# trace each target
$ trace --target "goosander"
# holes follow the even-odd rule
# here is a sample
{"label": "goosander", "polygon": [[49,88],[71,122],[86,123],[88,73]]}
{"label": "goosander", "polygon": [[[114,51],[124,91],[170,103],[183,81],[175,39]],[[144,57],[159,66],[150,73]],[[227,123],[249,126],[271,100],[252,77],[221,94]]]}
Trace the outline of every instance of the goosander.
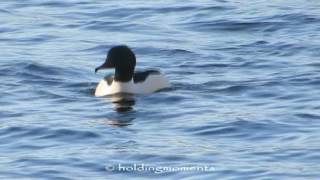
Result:
{"label": "goosander", "polygon": [[115,68],[115,74],[106,77],[100,81],[96,88],[95,92],[95,96],[98,97],[115,94],[121,93],[136,94],[146,94],[151,93],[171,86],[167,78],[157,70],[150,70],[139,72],[134,71],[136,63],[136,58],[134,53],[129,47],[124,45],[120,45],[111,48],[108,53],[105,62],[100,66],[95,69],[95,73],[102,69],[106,69]]}

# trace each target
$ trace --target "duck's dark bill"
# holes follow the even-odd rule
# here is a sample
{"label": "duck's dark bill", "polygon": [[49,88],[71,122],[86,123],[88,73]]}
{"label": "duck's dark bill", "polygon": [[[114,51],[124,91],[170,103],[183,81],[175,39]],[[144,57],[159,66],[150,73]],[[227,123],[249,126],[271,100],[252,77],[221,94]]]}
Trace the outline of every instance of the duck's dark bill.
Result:
{"label": "duck's dark bill", "polygon": [[96,68],[95,69],[95,73],[96,73],[100,70],[102,69],[106,69],[113,68],[112,64],[108,62],[110,62],[111,61],[106,61],[105,63],[100,66]]}

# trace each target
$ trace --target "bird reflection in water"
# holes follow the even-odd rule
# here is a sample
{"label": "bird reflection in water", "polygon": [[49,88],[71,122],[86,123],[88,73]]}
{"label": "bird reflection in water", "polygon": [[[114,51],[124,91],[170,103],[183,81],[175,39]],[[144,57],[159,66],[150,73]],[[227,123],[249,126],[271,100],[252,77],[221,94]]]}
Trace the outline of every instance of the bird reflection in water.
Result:
{"label": "bird reflection in water", "polygon": [[111,96],[112,104],[113,102],[114,108],[115,110],[120,113],[124,113],[129,112],[133,110],[133,106],[135,105],[135,101],[133,95],[131,94],[126,94],[120,93],[122,94],[116,94]]}
{"label": "bird reflection in water", "polygon": [[135,104],[135,100],[132,94],[128,94],[120,93],[122,94],[117,94],[110,96],[111,98],[112,103],[116,112],[118,112],[117,117],[114,119],[110,120],[107,122],[109,125],[120,126],[126,126],[131,125],[131,121],[134,119],[133,114],[134,116],[134,111],[133,107]]}

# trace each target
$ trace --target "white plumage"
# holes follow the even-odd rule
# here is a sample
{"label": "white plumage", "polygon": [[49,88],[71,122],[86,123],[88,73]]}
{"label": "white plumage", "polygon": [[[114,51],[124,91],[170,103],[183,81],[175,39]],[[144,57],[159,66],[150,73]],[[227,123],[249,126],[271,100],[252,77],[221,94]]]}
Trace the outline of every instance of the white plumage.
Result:
{"label": "white plumage", "polygon": [[146,81],[134,83],[132,79],[128,82],[118,82],[114,80],[112,82],[109,86],[108,81],[104,79],[100,81],[96,88],[95,95],[97,97],[98,97],[115,94],[120,93],[141,94],[147,94],[152,93],[165,88],[169,88],[170,84],[166,77],[161,74],[151,74],[144,80]]}

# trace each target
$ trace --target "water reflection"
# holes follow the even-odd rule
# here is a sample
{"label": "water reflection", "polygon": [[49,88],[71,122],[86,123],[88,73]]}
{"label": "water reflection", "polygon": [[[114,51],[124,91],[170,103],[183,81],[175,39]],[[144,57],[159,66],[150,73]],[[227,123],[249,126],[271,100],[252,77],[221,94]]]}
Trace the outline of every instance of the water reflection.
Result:
{"label": "water reflection", "polygon": [[135,101],[134,96],[131,94],[116,94],[111,96],[111,101],[116,112],[117,112],[116,116],[112,118],[113,119],[107,121],[107,124],[121,127],[131,125],[131,123],[135,118],[135,113],[134,109]]}
{"label": "water reflection", "polygon": [[108,120],[106,123],[109,125],[121,127],[128,126],[132,124],[131,122],[134,118],[130,119],[120,119]]}
{"label": "water reflection", "polygon": [[135,105],[135,100],[132,94],[116,94],[111,96],[111,100],[115,110],[120,113],[124,113],[129,112],[133,110],[133,106]]}

